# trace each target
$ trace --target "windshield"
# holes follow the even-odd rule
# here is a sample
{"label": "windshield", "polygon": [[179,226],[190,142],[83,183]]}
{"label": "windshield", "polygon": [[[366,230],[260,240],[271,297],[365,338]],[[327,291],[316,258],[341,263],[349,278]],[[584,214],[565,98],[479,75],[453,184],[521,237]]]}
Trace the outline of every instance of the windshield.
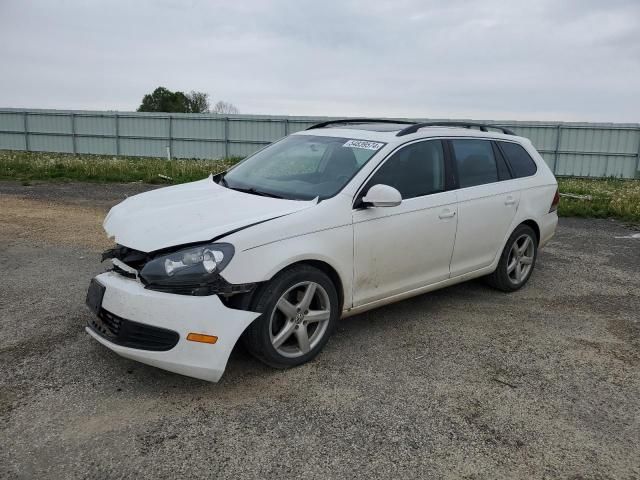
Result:
{"label": "windshield", "polygon": [[281,140],[258,152],[237,165],[221,178],[220,183],[226,187],[254,194],[300,200],[309,200],[317,197],[324,199],[335,195],[376,152],[385,145],[384,143],[343,138],[305,135],[292,135]]}

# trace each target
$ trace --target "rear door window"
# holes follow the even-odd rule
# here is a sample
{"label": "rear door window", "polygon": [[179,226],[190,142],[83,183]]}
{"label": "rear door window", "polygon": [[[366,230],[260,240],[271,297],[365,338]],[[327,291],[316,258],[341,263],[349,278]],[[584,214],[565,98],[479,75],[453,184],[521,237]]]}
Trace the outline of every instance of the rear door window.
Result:
{"label": "rear door window", "polygon": [[459,184],[459,188],[464,188],[479,185],[497,182],[499,179],[496,161],[491,141],[486,140],[468,139],[456,139],[451,141],[451,144],[457,168]]}
{"label": "rear door window", "polygon": [[507,142],[497,142],[504,153],[511,167],[515,178],[527,177],[535,174],[537,170],[535,162],[523,147],[517,143]]}

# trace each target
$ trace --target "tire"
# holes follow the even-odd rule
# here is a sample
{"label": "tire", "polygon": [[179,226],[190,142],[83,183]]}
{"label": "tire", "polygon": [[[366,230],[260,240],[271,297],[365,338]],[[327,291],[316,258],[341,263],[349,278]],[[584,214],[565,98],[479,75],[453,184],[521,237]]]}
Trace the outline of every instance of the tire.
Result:
{"label": "tire", "polygon": [[248,328],[243,336],[243,343],[249,352],[264,363],[275,368],[289,368],[306,363],[318,355],[335,329],[340,315],[339,298],[335,286],[329,277],[319,269],[306,265],[298,265],[280,273],[260,289],[253,298],[251,311],[263,312]]}
{"label": "tire", "polygon": [[533,229],[527,225],[521,224],[516,228],[507,241],[502,253],[496,270],[486,278],[488,283],[493,287],[504,292],[512,292],[520,289],[527,283],[534,269],[537,256],[538,244],[536,235]]}

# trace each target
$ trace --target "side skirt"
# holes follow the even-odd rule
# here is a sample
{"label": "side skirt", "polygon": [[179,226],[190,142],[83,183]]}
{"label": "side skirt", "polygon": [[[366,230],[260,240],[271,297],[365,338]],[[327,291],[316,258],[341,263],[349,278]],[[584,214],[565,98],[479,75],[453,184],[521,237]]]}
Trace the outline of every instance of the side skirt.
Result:
{"label": "side skirt", "polygon": [[432,284],[405,292],[391,296],[348,309],[343,310],[342,315],[342,319],[351,316],[386,305],[419,295],[443,288],[475,278],[481,277],[490,274],[495,270],[496,266],[493,264],[489,266]]}

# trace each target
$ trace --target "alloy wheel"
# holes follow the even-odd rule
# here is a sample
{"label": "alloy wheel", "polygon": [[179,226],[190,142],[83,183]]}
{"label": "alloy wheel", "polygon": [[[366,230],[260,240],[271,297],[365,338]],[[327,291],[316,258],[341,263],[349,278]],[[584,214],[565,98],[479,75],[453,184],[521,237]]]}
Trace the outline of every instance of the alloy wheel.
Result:
{"label": "alloy wheel", "polygon": [[507,265],[507,274],[513,284],[518,285],[524,282],[528,277],[532,270],[535,252],[535,243],[529,234],[522,234],[513,243],[510,249]]}
{"label": "alloy wheel", "polygon": [[328,328],[331,312],[331,307],[328,293],[319,283],[310,282],[301,282],[291,287],[283,293],[277,302],[270,317],[269,332],[272,345],[280,355],[291,358],[299,357],[308,353],[321,341]]}

